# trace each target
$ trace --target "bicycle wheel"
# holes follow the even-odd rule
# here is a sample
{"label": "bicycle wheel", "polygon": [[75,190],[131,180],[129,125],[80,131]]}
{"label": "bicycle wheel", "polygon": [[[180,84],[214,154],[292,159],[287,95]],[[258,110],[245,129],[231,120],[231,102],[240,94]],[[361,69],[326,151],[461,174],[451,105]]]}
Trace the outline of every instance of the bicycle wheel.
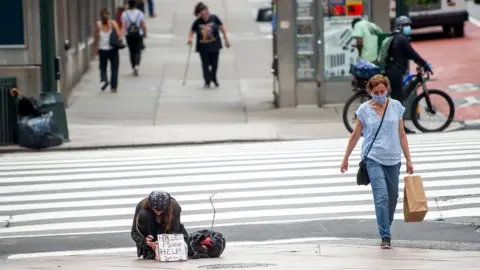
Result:
{"label": "bicycle wheel", "polygon": [[[358,92],[349,99],[347,101],[344,106],[343,111],[343,121],[347,130],[351,133],[353,132],[353,128],[355,124],[357,118],[355,112],[361,104],[371,99],[371,97],[368,93],[364,92]],[[350,117],[349,112],[353,112],[353,113]],[[358,102],[358,105],[356,105],[356,102]]]}
{"label": "bicycle wheel", "polygon": [[[440,90],[433,89],[428,91],[428,98],[425,92],[416,97],[412,103],[411,110],[412,122],[417,129],[423,132],[440,132],[446,129],[450,125],[453,120],[455,112],[455,106],[450,96],[446,93]],[[419,120],[430,116],[435,116],[441,118],[443,124],[436,128],[428,128],[421,124],[420,124]],[[432,105],[432,111],[429,111],[426,100],[427,97]],[[426,115],[421,115],[422,113],[426,113]]]}

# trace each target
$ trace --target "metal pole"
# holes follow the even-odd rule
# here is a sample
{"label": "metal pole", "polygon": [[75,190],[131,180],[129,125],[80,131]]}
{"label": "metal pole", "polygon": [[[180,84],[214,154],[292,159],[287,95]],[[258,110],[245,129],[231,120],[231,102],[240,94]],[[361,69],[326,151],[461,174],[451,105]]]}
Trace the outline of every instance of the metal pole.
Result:
{"label": "metal pole", "polygon": [[54,1],[50,0],[39,0],[40,19],[41,51],[42,69],[41,67],[42,84],[40,99],[45,108],[53,113],[53,118],[56,123],[60,133],[64,136],[64,141],[69,141],[69,136],[66,115],[62,95],[57,91],[55,61],[56,61],[56,50],[55,46],[56,42],[55,35],[55,14]]}

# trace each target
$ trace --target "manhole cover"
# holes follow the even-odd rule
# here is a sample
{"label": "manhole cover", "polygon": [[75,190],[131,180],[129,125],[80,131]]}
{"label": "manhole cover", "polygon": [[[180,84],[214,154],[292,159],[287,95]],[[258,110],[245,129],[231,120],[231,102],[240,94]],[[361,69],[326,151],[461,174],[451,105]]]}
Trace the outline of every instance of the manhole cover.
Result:
{"label": "manhole cover", "polygon": [[272,266],[276,266],[275,264],[255,263],[237,263],[235,264],[222,264],[206,265],[200,266],[197,268],[208,269],[227,269],[246,268],[264,268]]}

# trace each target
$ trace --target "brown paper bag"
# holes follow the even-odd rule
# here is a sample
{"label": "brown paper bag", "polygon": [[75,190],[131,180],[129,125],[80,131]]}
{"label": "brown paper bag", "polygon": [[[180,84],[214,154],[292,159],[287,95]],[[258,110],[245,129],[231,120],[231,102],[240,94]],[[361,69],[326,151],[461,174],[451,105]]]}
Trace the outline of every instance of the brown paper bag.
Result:
{"label": "brown paper bag", "polygon": [[405,222],[419,222],[423,221],[428,211],[428,207],[425,193],[422,181],[421,176],[408,175],[404,177],[404,214],[404,218]]}

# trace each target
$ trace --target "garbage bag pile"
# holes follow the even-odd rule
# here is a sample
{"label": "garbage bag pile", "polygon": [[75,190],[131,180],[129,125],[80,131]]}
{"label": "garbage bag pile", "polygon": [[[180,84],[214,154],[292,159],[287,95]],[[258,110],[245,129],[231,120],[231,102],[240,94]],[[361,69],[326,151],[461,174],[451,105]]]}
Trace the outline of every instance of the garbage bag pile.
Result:
{"label": "garbage bag pile", "polygon": [[50,112],[45,110],[39,102],[34,98],[21,96],[18,101],[18,113],[19,117],[18,126],[18,144],[23,147],[34,149],[38,150],[61,145],[63,142],[63,137],[59,131],[53,119],[53,114]]}
{"label": "garbage bag pile", "polygon": [[381,68],[378,66],[368,61],[361,59],[356,64],[351,66],[351,68],[350,73],[357,78],[364,79],[368,79],[376,75],[381,73]]}

